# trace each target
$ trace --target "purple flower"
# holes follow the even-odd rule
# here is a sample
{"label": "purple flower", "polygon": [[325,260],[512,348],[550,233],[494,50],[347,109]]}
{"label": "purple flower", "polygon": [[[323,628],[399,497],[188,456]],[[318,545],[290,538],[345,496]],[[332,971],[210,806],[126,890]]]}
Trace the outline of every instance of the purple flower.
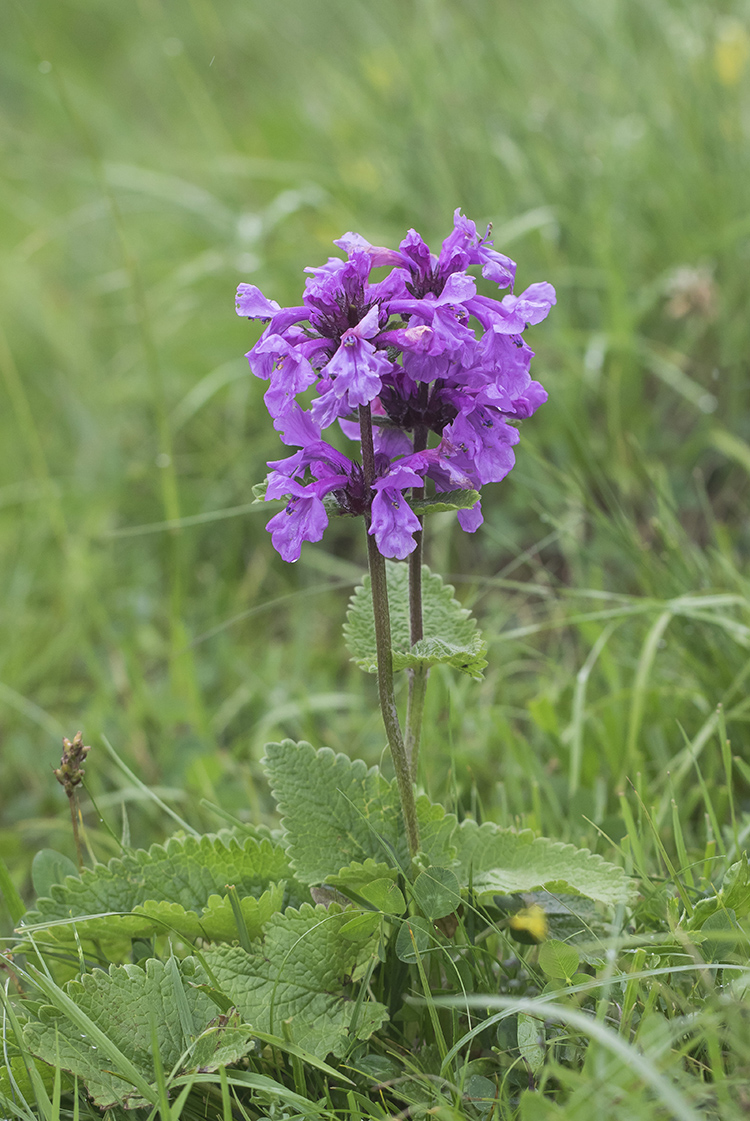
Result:
{"label": "purple flower", "polygon": [[[396,250],[373,245],[357,233],[347,233],[335,243],[348,255],[308,270],[302,305],[284,309],[251,284],[238,286],[237,313],[266,323],[263,334],[247,355],[254,374],[270,382],[264,400],[285,445],[298,451],[270,465],[266,499],[286,499],[286,507],[268,523],[274,545],[286,561],[298,559],[302,542],[320,540],[331,512],[364,516],[382,554],[401,559],[413,551],[420,521],[409,504],[410,490],[427,486],[436,493],[475,490],[505,477],[514,465],[519,421],[528,418],[547,397],[544,388],[529,375],[533,352],[522,337],[527,327],[543,320],[555,302],[554,288],[546,282],[532,284],[516,297],[512,292],[516,264],[492,247],[488,232],[480,238],[473,222],[455,210],[453,229],[435,255],[416,231],[410,230]],[[368,474],[359,462],[360,414],[373,426]],[[458,511],[459,524],[470,533],[483,522],[480,501]],[[472,266],[500,288],[512,290],[498,300],[478,293]],[[351,456],[345,455],[323,437],[332,424],[355,445]],[[385,278],[371,284],[370,275],[373,268],[388,268]],[[299,397],[315,390],[306,408]]]}
{"label": "purple flower", "polygon": [[422,527],[418,518],[413,512],[404,498],[403,491],[411,486],[422,486],[422,479],[413,471],[403,466],[396,466],[387,476],[377,479],[372,487],[376,492],[372,502],[372,520],[368,532],[375,537],[380,552],[387,557],[403,559],[415,549],[416,545],[413,534]]}
{"label": "purple flower", "polygon": [[[285,508],[272,518],[266,527],[271,533],[274,547],[286,561],[295,561],[299,558],[303,541],[319,541],[328,523],[328,514],[322,499],[332,493],[336,494],[338,507],[343,512],[362,515],[366,507],[361,468],[325,442],[319,439],[310,441],[307,446],[285,460],[268,463],[274,469],[269,473],[265,499],[270,500],[283,498],[288,500]],[[310,482],[300,482],[297,475],[310,475]]]}
{"label": "purple flower", "polygon": [[368,404],[378,396],[382,383],[382,376],[391,371],[392,363],[385,353],[378,351],[370,341],[379,331],[378,319],[379,309],[374,305],[355,326],[348,329],[342,334],[339,348],[326,365],[326,378],[319,383],[320,396],[312,406],[312,414],[322,427],[328,427],[338,416],[345,416],[358,406]]}
{"label": "purple flower", "polygon": [[328,523],[328,516],[321,498],[325,490],[318,484],[303,486],[294,480],[287,479],[285,485],[287,494],[292,496],[284,509],[271,518],[266,528],[271,533],[273,546],[286,562],[292,562],[299,559],[302,543],[306,541],[315,542],[320,540]]}

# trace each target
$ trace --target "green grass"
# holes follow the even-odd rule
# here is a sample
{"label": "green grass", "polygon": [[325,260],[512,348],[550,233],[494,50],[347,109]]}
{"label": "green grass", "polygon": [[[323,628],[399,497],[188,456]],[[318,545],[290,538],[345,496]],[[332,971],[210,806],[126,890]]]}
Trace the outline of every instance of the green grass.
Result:
{"label": "green grass", "polygon": [[[35,0],[4,12],[0,117],[4,173],[0,189],[0,579],[4,590],[0,677],[0,852],[17,891],[29,896],[31,855],[45,845],[75,856],[64,795],[52,778],[62,737],[82,728],[92,746],[86,783],[109,827],[144,845],[169,833],[171,820],[105,753],[105,735],[137,777],[198,830],[218,827],[203,798],[244,819],[273,820],[259,761],[266,740],[288,734],[377,762],[384,748],[373,683],[349,663],[339,635],[347,598],[365,567],[364,541],[337,524],[291,568],[274,555],[250,492],[279,448],[243,355],[257,334],[232,311],[235,284],[250,280],[280,302],[297,302],[304,266],[325,261],[333,238],[352,228],[376,243],[393,244],[413,225],[433,244],[448,232],[454,207],[494,227],[496,245],[519,261],[519,286],[546,278],[558,288],[558,307],[530,336],[549,401],[524,428],[515,471],[485,496],[486,527],[471,538],[440,514],[430,524],[428,560],[475,610],[491,647],[483,684],[432,673],[421,780],[434,798],[450,798],[458,808],[613,854],[621,841],[637,872],[697,892],[746,846],[750,827],[748,723],[750,421],[747,182],[750,178],[750,11],[740,0],[571,0],[567,4],[442,0],[260,4],[255,0],[143,0],[131,5]],[[645,976],[630,993],[634,1006],[673,1024],[700,1012],[697,1036],[671,1037],[654,1061],[718,1088],[722,1118],[740,1109],[749,1051],[743,1013],[698,971],[676,992]],[[605,1116],[618,1057],[594,1044],[579,1079],[556,1072],[581,1116]],[[117,846],[84,794],[86,837],[100,860]],[[636,1117],[666,1116],[639,1082]],[[559,1116],[552,1107],[527,1105],[522,1121]],[[733,1048],[735,1073],[721,1081],[722,1055]],[[231,1093],[222,1082],[216,1096],[227,1117]],[[656,926],[670,922],[664,887]]]}

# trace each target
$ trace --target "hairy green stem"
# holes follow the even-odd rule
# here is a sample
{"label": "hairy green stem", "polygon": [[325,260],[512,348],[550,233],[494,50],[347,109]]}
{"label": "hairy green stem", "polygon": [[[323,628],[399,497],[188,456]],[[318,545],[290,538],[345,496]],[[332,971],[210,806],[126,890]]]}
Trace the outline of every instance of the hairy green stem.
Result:
{"label": "hairy green stem", "polygon": [[416,781],[423,715],[426,697],[427,681],[429,671],[428,667],[421,665],[410,671],[408,686],[405,747],[412,777],[412,781]]}
{"label": "hairy green stem", "polygon": [[[370,533],[371,518],[368,512],[365,516],[368,550],[368,562],[372,595],[378,669],[378,684],[381,713],[394,764],[409,848],[412,857],[419,851],[419,836],[412,776],[400,725],[395,701],[390,620],[385,561]],[[370,406],[360,406],[359,411],[365,493],[370,494],[375,475],[375,466]]]}
{"label": "hairy green stem", "polygon": [[[426,666],[420,665],[408,671],[409,677],[406,724],[406,753],[413,782],[416,780],[428,670]],[[422,579],[423,529],[414,534],[416,547],[409,558],[409,585],[410,641],[412,646],[423,638]],[[414,451],[418,452],[426,449],[428,433],[425,425],[415,427],[414,438]],[[418,500],[424,497],[425,490],[423,486],[412,488],[412,499]],[[420,393],[426,405],[427,384],[420,386]],[[424,522],[420,516],[420,526]]]}

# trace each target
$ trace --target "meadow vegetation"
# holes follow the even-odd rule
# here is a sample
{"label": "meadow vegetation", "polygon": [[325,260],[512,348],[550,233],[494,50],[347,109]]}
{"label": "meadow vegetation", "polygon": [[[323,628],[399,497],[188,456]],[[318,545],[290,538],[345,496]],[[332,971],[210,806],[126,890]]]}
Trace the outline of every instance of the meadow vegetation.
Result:
{"label": "meadow vegetation", "polygon": [[[130,5],[34,0],[5,13],[0,123],[5,170],[0,189],[0,559],[5,637],[0,650],[0,850],[7,945],[20,907],[51,882],[49,859],[32,886],[31,859],[42,848],[76,860],[66,797],[54,779],[63,737],[82,729],[90,750],[81,802],[87,863],[166,840],[179,821],[199,834],[235,823],[254,841],[279,825],[262,760],[267,741],[306,740],[389,770],[373,679],[354,666],[340,636],[347,603],[366,566],[364,537],[342,518],[291,567],[274,554],[251,490],[280,449],[244,355],[260,331],[233,312],[235,285],[248,280],[283,305],[298,303],[303,267],[324,262],[341,233],[355,229],[375,244],[395,245],[411,225],[437,245],[458,205],[520,264],[517,289],[544,278],[556,286],[558,306],[528,335],[549,400],[524,428],[513,474],[485,492],[485,526],[467,537],[447,513],[429,520],[425,558],[476,614],[490,650],[482,682],[438,668],[431,674],[419,779],[422,790],[457,814],[587,847],[639,879],[638,901],[596,926],[598,945],[562,958],[513,940],[509,918],[465,960],[461,981],[493,1021],[471,1050],[466,1019],[436,1003],[451,988],[438,963],[401,953],[398,982],[422,1000],[345,1090],[328,1070],[270,1042],[254,1076],[278,1085],[231,1083],[233,1059],[171,1099],[157,1062],[153,1108],[163,1118],[421,1115],[486,1119],[743,1117],[750,1106],[750,1027],[746,1007],[750,886],[742,855],[750,835],[749,658],[750,327],[747,276],[750,259],[750,8],[741,0],[537,0],[436,0],[262,4],[254,0],[142,0]],[[0,1086],[15,1117],[100,1116],[65,1075],[23,1082],[6,1005],[4,1059],[21,1081]],[[369,974],[375,998],[392,1009],[397,980]],[[47,997],[78,965],[48,958]],[[467,905],[458,937],[474,948],[477,933]],[[460,1086],[447,1077],[455,1046],[466,1061]]]}

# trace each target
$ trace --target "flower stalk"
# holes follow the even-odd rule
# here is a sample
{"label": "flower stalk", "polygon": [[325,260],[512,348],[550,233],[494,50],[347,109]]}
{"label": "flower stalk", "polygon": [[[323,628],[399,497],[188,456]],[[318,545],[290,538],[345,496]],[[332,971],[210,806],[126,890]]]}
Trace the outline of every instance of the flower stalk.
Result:
{"label": "flower stalk", "polygon": [[[390,619],[385,561],[371,532],[371,519],[369,513],[365,515],[368,547],[368,564],[371,586],[378,670],[377,676],[381,713],[394,765],[410,855],[414,857],[419,849],[419,836],[412,771],[401,729],[395,700]],[[375,458],[374,454],[371,411],[369,406],[359,406],[363,474],[366,488],[371,487],[375,474]]]}
{"label": "flower stalk", "polygon": [[[409,670],[405,746],[412,780],[416,781],[427,680],[429,669],[423,664]],[[423,528],[414,533],[415,548],[409,557],[409,584],[410,640],[412,647],[423,638],[422,575],[423,541]],[[428,430],[423,424],[414,429],[414,452],[420,452],[426,449],[428,441]],[[422,486],[412,488],[412,498],[415,502],[424,498],[426,487]],[[429,386],[422,384],[419,393],[421,407],[426,407]],[[420,515],[419,522],[422,527],[424,518]]]}

